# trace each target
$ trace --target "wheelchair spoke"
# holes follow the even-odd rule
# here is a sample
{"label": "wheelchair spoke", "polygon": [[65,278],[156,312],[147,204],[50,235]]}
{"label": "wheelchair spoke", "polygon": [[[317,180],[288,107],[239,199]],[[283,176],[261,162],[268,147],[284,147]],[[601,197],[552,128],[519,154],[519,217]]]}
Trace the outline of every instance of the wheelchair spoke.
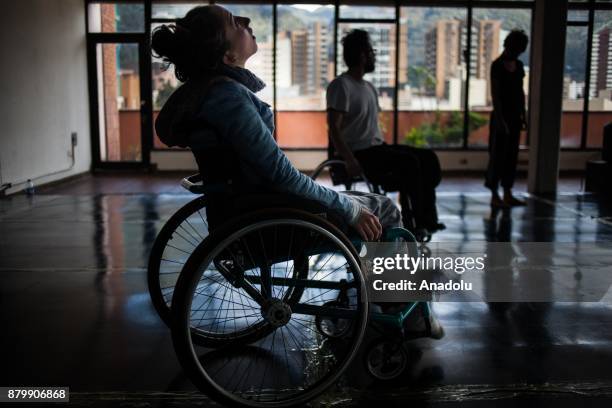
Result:
{"label": "wheelchair spoke", "polygon": [[197,239],[193,237],[190,237],[196,241],[196,242],[186,238],[185,237],[184,235],[178,232],[179,228],[191,236],[191,234],[187,231],[185,229],[181,224],[175,231],[174,233],[180,237],[184,241],[190,244],[193,248],[197,247]]}
{"label": "wheelchair spoke", "polygon": [[167,259],[162,258],[161,261],[184,265],[184,262],[177,261],[173,260]]}
{"label": "wheelchair spoke", "polygon": [[170,244],[167,244],[167,247],[174,249],[187,255],[191,255],[191,252],[181,249]]}
{"label": "wheelchair spoke", "polygon": [[193,226],[189,221],[187,218],[185,221],[187,225],[189,225],[191,228],[199,238],[200,241],[204,239],[204,237],[199,233],[197,229],[193,227]]}

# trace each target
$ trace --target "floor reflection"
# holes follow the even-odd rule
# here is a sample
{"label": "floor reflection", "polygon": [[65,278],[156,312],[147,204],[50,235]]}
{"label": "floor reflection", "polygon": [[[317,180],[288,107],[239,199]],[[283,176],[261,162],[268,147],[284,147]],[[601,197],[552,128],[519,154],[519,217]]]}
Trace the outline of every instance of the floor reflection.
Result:
{"label": "floor reflection", "polygon": [[[189,391],[193,386],[183,382],[167,328],[158,318],[148,298],[146,272],[149,250],[159,230],[172,213],[194,197],[188,194],[111,194],[53,195],[49,193],[30,200],[17,196],[0,201],[0,299],[2,327],[0,358],[9,369],[1,370],[0,384],[66,384],[75,392]],[[396,404],[409,400],[418,400],[417,405],[442,404],[441,395],[466,395],[456,387],[470,385],[484,393],[511,389],[519,384],[548,384],[541,389],[567,383],[583,390],[585,383],[604,384],[612,383],[612,305],[599,303],[522,303],[518,304],[440,303],[433,306],[448,334],[441,341],[417,340],[408,345],[414,356],[410,369],[397,381],[383,386],[366,376],[359,357],[340,388],[332,390],[327,400],[345,401],[344,405],[367,404],[375,395]],[[528,206],[507,211],[490,211],[488,195],[477,192],[460,194],[444,192],[438,196],[440,218],[448,228],[434,236],[435,241],[456,243],[483,242],[612,242],[612,204],[590,195],[560,195],[554,199],[528,196]],[[507,279],[523,279],[518,269]],[[430,393],[431,387],[439,387],[440,394]],[[578,281],[582,278],[580,269],[573,276]],[[555,252],[544,254],[553,260]]]}

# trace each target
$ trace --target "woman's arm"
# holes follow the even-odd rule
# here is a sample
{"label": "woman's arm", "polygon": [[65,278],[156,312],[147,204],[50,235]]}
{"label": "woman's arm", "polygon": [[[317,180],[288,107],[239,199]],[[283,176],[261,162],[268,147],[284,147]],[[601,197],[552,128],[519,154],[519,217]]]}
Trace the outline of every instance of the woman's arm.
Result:
{"label": "woman's arm", "polygon": [[499,65],[496,64],[499,62],[495,62],[491,65],[490,72],[491,96],[492,100],[493,110],[492,115],[495,115],[497,125],[499,130],[500,130],[505,134],[509,134],[509,129],[507,124],[503,115],[502,97],[501,95],[502,91],[501,76],[499,72]]}
{"label": "woman's arm", "polygon": [[203,114],[207,122],[215,128],[221,138],[230,143],[234,151],[253,169],[262,180],[278,191],[288,192],[299,196],[319,202],[328,208],[342,214],[349,224],[354,225],[358,219],[362,208],[348,197],[337,192],[319,185],[296,169],[275,142],[268,128],[259,115],[248,91],[240,85],[232,81],[219,84],[210,90],[210,96],[204,106]]}

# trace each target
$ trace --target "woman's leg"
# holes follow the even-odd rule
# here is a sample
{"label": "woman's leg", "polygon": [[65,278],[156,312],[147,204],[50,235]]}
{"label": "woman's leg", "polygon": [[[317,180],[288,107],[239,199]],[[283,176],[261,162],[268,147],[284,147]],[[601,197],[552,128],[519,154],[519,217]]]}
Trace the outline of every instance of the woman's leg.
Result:
{"label": "woman's leg", "polygon": [[372,193],[353,191],[347,191],[340,193],[342,194],[350,196],[353,200],[358,202],[361,206],[368,208],[367,209],[378,217],[383,229],[398,227],[402,227],[402,218],[400,210],[390,198],[386,196]]}
{"label": "woman's leg", "polygon": [[508,138],[506,157],[502,171],[501,178],[501,184],[504,190],[504,202],[510,206],[518,206],[525,205],[525,202],[514,197],[512,193],[512,189],[515,181],[517,168],[520,138],[520,133],[521,127],[520,120],[512,123],[509,123],[510,131]]}

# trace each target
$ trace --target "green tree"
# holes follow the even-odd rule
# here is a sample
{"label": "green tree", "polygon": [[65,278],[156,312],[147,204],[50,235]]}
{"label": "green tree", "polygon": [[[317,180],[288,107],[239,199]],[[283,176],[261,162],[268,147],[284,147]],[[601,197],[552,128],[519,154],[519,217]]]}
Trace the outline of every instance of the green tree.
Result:
{"label": "green tree", "polygon": [[[459,111],[453,111],[445,122],[440,112],[436,110],[434,120],[412,128],[404,136],[405,143],[417,147],[437,147],[459,145],[463,142],[463,113]],[[468,130],[471,132],[489,123],[486,117],[476,112],[468,112]]]}

